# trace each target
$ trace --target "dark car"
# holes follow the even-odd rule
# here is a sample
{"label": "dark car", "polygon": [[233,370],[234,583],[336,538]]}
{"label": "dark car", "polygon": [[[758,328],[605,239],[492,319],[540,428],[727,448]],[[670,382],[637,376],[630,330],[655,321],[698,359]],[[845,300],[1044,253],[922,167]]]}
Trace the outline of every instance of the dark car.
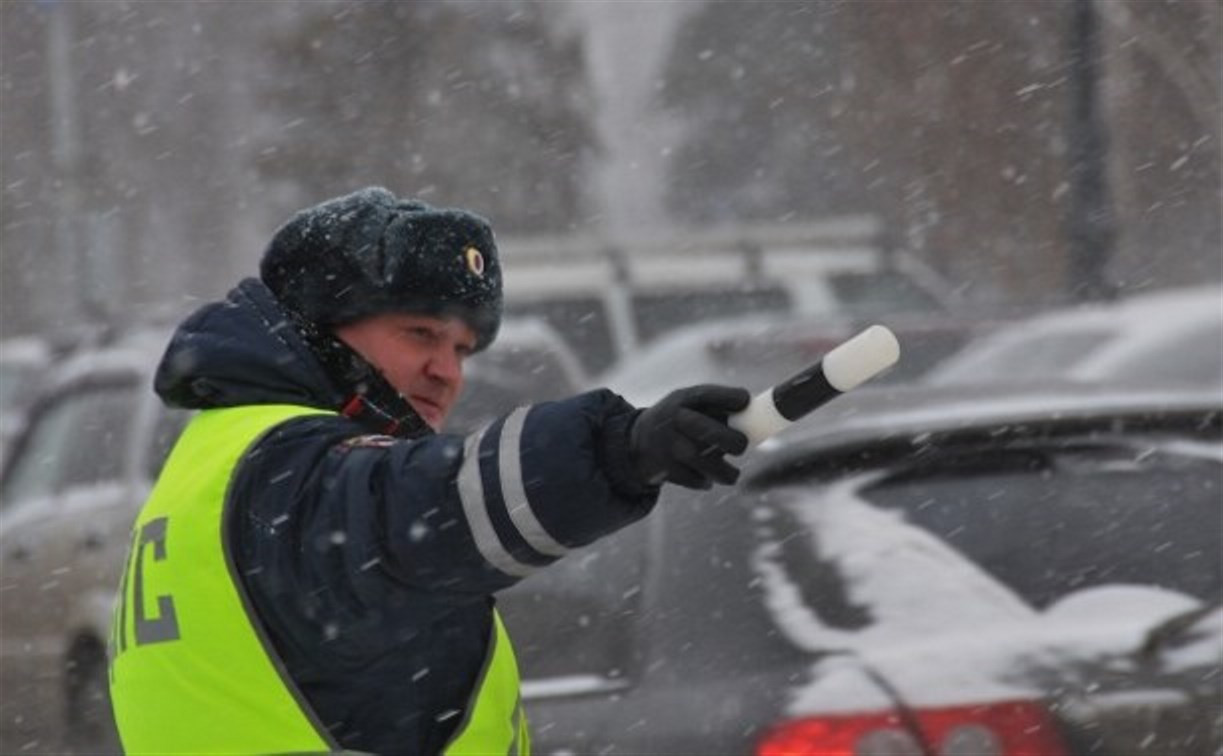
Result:
{"label": "dark car", "polygon": [[987,392],[882,387],[845,396],[754,452],[737,487],[700,495],[671,489],[650,518],[504,593],[500,604],[520,653],[526,703],[538,753],[806,754],[996,756],[1015,754],[1205,754],[1223,749],[1223,626],[1219,607],[1223,591],[1223,395],[1059,385]]}

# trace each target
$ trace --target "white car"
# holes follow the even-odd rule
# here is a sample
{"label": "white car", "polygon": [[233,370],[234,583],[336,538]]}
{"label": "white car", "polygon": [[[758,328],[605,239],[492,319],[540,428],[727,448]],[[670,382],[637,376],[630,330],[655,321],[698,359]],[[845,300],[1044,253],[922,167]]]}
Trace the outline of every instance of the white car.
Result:
{"label": "white car", "polygon": [[[609,387],[639,407],[653,403],[675,388],[702,383],[717,383],[743,386],[755,393],[792,376],[818,360],[871,322],[836,316],[796,316],[783,313],[757,314],[730,319],[710,320],[678,328],[623,359],[593,381],[593,385]],[[972,333],[972,324],[963,318],[936,313],[922,313],[880,318],[897,336],[901,344],[901,359],[892,369],[872,380],[872,384],[909,382],[918,378],[965,343]]]}
{"label": "white car", "polygon": [[0,753],[113,753],[119,750],[110,715],[106,676],[106,647],[112,615],[111,607],[130,540],[130,526],[175,436],[187,418],[187,412],[165,410],[151,390],[152,374],[169,335],[165,330],[128,334],[106,347],[82,351],[59,364],[47,380],[9,454],[0,483],[0,683]]}
{"label": "white car", "polygon": [[589,372],[600,372],[674,330],[702,321],[770,313],[832,318],[871,318],[898,312],[940,314],[957,301],[950,286],[935,271],[902,250],[883,249],[877,219],[850,217],[811,223],[738,224],[621,239],[603,239],[587,237],[507,238],[499,243],[505,260],[505,306],[507,315],[543,317],[569,341]]}
{"label": "white car", "polygon": [[9,442],[19,431],[23,421],[24,412],[32,402],[32,396],[39,386],[44,376],[44,372],[53,360],[53,349],[46,341],[35,337],[19,337],[0,342],[0,459],[7,451]]}
{"label": "white car", "polygon": [[1104,381],[1138,383],[1165,382],[1191,382],[1223,387],[1223,287],[1213,285],[1165,290],[1131,297],[1109,304],[1060,309],[987,333],[929,373],[925,380],[932,385],[961,385],[979,383],[1015,383],[1050,377],[1093,383]]}

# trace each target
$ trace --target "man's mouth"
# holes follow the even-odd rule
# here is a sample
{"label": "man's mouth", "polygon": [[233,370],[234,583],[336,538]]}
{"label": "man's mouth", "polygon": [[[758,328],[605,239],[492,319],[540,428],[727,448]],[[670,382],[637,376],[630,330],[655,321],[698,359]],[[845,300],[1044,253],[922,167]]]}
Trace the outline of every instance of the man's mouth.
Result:
{"label": "man's mouth", "polygon": [[430,398],[418,395],[409,395],[410,402],[425,421],[436,428],[444,416],[444,411],[440,402]]}

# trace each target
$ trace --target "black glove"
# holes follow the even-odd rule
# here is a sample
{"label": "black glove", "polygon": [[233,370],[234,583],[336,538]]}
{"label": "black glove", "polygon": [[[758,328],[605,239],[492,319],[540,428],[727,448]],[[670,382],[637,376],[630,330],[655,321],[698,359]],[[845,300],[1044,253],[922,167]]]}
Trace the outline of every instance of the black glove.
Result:
{"label": "black glove", "polygon": [[639,415],[630,429],[629,444],[631,459],[642,480],[652,485],[668,482],[695,489],[709,489],[713,483],[732,484],[739,478],[739,470],[724,459],[725,454],[741,454],[748,448],[748,439],[743,433],[728,426],[726,421],[729,414],[742,410],[749,404],[751,398],[747,389],[713,385],[699,385],[674,391]]}

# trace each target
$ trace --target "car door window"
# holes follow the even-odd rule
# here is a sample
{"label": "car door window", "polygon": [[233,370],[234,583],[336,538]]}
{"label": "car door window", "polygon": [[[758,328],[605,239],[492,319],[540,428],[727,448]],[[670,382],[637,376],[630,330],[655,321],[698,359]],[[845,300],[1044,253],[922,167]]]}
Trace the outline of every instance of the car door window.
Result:
{"label": "car door window", "polygon": [[121,476],[123,457],[130,437],[131,415],[135,400],[135,385],[108,384],[84,387],[60,396],[36,415],[6,474],[3,489],[4,506],[27,499],[51,496],[69,487],[86,485]]}
{"label": "car door window", "polygon": [[41,414],[27,432],[25,441],[11,463],[5,482],[2,500],[3,506],[7,507],[21,500],[48,497],[54,493],[56,476],[61,462],[60,450],[71,433],[73,411],[70,403],[61,403]]}

